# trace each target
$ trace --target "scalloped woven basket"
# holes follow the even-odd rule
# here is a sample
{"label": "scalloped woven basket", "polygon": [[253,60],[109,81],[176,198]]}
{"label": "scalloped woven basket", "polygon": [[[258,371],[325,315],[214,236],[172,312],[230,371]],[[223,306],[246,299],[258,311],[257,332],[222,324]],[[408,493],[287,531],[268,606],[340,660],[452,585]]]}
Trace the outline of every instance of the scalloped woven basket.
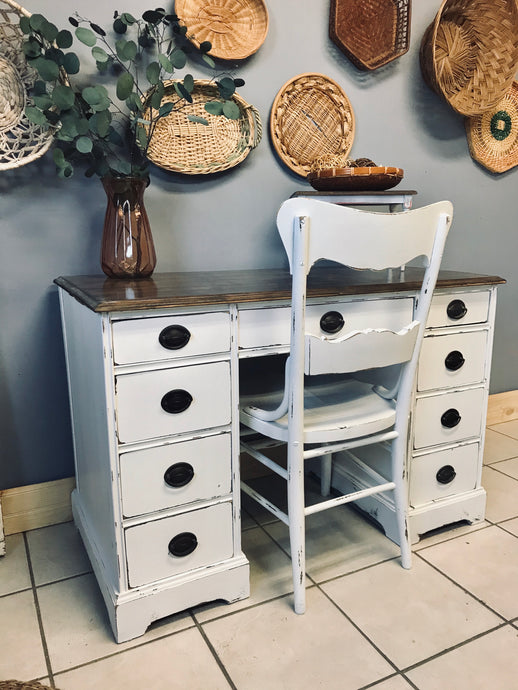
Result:
{"label": "scalloped woven basket", "polygon": [[0,681],[0,690],[52,690],[50,686],[42,684],[36,681],[29,681],[25,682],[16,680],[7,680],[3,681]]}
{"label": "scalloped woven basket", "polygon": [[514,81],[509,90],[493,109],[481,115],[465,119],[467,139],[471,156],[482,165],[494,173],[503,173],[518,165],[518,82]]}
{"label": "scalloped woven basket", "polygon": [[340,154],[347,156],[353,144],[355,128],[355,119],[351,104],[345,93],[337,83],[322,74],[305,73],[290,80],[280,89],[272,106],[270,118],[270,132],[273,145],[281,160],[294,172],[304,177],[308,174],[314,161],[326,155]]}
{"label": "scalloped woven basket", "polygon": [[29,12],[12,0],[0,0],[0,171],[17,168],[36,160],[48,150],[53,141],[53,131],[30,122],[23,111],[29,99],[28,91],[33,85],[37,77],[37,72],[28,65],[22,50],[24,36],[19,27],[19,21],[22,16],[30,16]]}
{"label": "scalloped woven basket", "polygon": [[420,63],[424,79],[433,90],[445,99],[455,111],[466,116],[478,115],[493,107],[504,95],[512,83],[518,63],[518,10],[515,0],[444,0],[435,18],[424,34],[420,50]]}
{"label": "scalloped woven basket", "polygon": [[182,22],[188,29],[188,37],[198,47],[204,41],[208,41],[213,45],[208,54],[214,57],[226,60],[238,60],[247,58],[258,50],[265,40],[268,31],[269,19],[268,13],[265,3],[261,0],[175,0],[175,12]]}
{"label": "scalloped woven basket", "polygon": [[[239,107],[241,114],[238,120],[231,120],[224,117],[209,114],[204,108],[208,100],[221,100],[216,86],[210,80],[196,80],[192,94],[193,102],[186,104],[158,121],[148,148],[147,157],[156,165],[167,170],[187,174],[211,174],[231,168],[241,163],[259,143],[262,137],[262,123],[257,109],[235,93],[231,98]],[[165,93],[161,103],[174,102],[178,100],[174,85],[175,80],[170,80],[165,83]],[[201,116],[208,121],[208,126],[188,120],[187,115]]]}

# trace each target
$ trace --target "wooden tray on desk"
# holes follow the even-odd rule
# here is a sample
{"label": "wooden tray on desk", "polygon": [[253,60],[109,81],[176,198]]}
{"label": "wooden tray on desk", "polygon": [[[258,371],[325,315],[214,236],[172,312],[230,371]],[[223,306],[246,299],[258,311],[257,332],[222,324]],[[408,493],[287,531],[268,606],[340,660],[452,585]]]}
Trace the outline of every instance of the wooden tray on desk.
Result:
{"label": "wooden tray on desk", "polygon": [[348,167],[344,168],[333,168],[312,172],[306,176],[312,186],[319,191],[335,191],[360,190],[364,191],[377,190],[386,190],[394,187],[403,179],[404,173],[402,169],[394,167]]}

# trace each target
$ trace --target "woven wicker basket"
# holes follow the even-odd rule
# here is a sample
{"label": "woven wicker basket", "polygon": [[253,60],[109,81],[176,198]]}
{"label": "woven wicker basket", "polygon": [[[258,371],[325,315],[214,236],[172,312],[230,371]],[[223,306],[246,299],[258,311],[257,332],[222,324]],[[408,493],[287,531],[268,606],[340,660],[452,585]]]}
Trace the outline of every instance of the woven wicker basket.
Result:
{"label": "woven wicker basket", "polygon": [[515,81],[504,96],[493,109],[473,118],[465,118],[466,133],[470,152],[473,159],[494,173],[502,173],[518,165],[518,82]]}
{"label": "woven wicker basket", "polygon": [[322,74],[306,73],[289,80],[279,91],[272,106],[270,118],[270,132],[273,145],[281,160],[293,171],[301,176],[306,177],[314,161],[325,155],[341,154],[347,156],[352,146],[355,128],[355,121],[352,107],[345,93],[337,83]]}
{"label": "woven wicker basket", "polygon": [[0,171],[20,167],[37,159],[47,151],[53,140],[53,129],[43,128],[29,121],[24,112],[25,107],[29,99],[28,92],[37,78],[37,73],[27,64],[22,48],[24,37],[19,26],[19,21],[22,16],[31,16],[28,12],[12,0],[0,0],[0,149]]}
{"label": "woven wicker basket", "polygon": [[420,60],[423,76],[428,85],[447,101],[456,112],[468,116],[478,115],[492,108],[504,95],[512,83],[518,62],[518,11],[515,0],[444,0],[434,20],[423,36],[420,52]]}
{"label": "woven wicker basket", "polygon": [[188,29],[188,36],[193,43],[198,46],[206,40],[213,44],[209,54],[217,58],[228,60],[240,60],[248,57],[257,51],[265,40],[268,29],[269,19],[266,6],[262,0],[175,0],[175,12],[182,22]]}
{"label": "woven wicker basket", "polygon": [[52,690],[50,686],[42,684],[36,681],[29,681],[25,682],[16,680],[8,680],[4,681],[0,681],[0,690]]}
{"label": "woven wicker basket", "polygon": [[[221,100],[216,85],[208,80],[196,80],[192,95],[193,103],[187,103],[179,110],[174,110],[167,116],[159,120],[152,135],[147,154],[150,161],[164,169],[185,174],[207,174],[219,172],[240,164],[259,143],[262,137],[262,126],[260,117],[256,108],[249,104],[236,93],[231,98],[240,107],[241,115],[238,120],[231,120],[224,117],[209,114],[204,107],[209,100]],[[165,82],[165,92],[162,103],[177,101],[178,97],[174,88],[174,80]],[[187,115],[201,116],[208,121],[208,126],[188,120]]]}
{"label": "woven wicker basket", "polygon": [[331,0],[329,19],[329,34],[331,39],[358,68],[366,70],[374,70],[405,54],[409,50],[410,30],[410,0]]}

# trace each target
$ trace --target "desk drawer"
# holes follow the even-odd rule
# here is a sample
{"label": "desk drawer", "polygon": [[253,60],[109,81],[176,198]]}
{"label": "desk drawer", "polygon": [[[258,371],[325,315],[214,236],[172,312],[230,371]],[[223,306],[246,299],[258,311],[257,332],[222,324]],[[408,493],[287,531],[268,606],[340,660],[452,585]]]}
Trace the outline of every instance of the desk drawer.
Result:
{"label": "desk drawer", "polygon": [[116,397],[118,436],[121,444],[225,425],[231,422],[231,390],[229,362],[220,362],[120,375],[116,379]]}
{"label": "desk drawer", "polygon": [[419,363],[417,381],[417,387],[419,391],[441,388],[464,386],[469,384],[482,382],[484,378],[487,341],[487,330],[467,333],[457,333],[427,336],[423,342]]}
{"label": "desk drawer", "polygon": [[434,396],[418,398],[415,405],[414,448],[420,448],[454,442],[480,436],[482,419],[486,412],[484,404],[485,392],[483,387],[468,390],[452,392]]}
{"label": "desk drawer", "polygon": [[410,483],[410,503],[414,507],[436,500],[475,489],[477,481],[479,448],[478,442],[412,458],[411,464]]}
{"label": "desk drawer", "polygon": [[231,492],[231,454],[230,433],[217,435],[121,454],[120,461],[123,513],[125,517],[129,517],[152,512],[201,500],[216,498]]}
{"label": "desk drawer", "polygon": [[[322,304],[308,304],[306,329],[317,335],[327,332],[342,336],[351,331],[371,327],[398,330],[412,321],[413,307],[413,298],[376,299],[357,301],[346,301]],[[239,346],[243,349],[280,345],[289,345],[290,337],[290,307],[269,307],[262,309],[244,309],[239,311]],[[333,330],[338,322],[343,318],[343,326],[337,330]]]}
{"label": "desk drawer", "polygon": [[489,303],[490,295],[489,291],[482,291],[478,292],[470,292],[444,295],[440,294],[433,296],[427,324],[427,328],[482,323],[486,322],[488,318]]}
{"label": "desk drawer", "polygon": [[230,319],[228,313],[215,312],[202,314],[165,317],[154,317],[116,321],[112,323],[113,341],[113,354],[115,364],[129,364],[139,362],[158,361],[203,354],[210,354],[229,351],[230,345]]}
{"label": "desk drawer", "polygon": [[126,552],[129,586],[135,587],[187,572],[196,568],[218,563],[233,556],[232,502],[226,502],[216,505],[180,514],[172,517],[152,521],[125,530]]}

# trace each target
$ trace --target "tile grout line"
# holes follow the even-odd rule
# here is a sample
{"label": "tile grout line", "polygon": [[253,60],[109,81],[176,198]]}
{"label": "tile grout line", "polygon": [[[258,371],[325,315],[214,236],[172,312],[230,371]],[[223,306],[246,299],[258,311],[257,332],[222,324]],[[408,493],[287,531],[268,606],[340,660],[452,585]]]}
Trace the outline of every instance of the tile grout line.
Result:
{"label": "tile grout line", "polygon": [[23,536],[31,584],[35,609],[37,617],[41,641],[48,675],[51,687],[55,687],[54,679],[49,652],[45,636],[42,617],[35,580],[27,534],[26,532],[23,532]]}
{"label": "tile grout line", "polygon": [[229,685],[232,690],[238,690],[237,686],[234,683],[222,660],[217,653],[214,647],[210,641],[202,625],[191,612],[191,615],[194,621],[195,625],[202,637],[218,666],[222,672]]}

